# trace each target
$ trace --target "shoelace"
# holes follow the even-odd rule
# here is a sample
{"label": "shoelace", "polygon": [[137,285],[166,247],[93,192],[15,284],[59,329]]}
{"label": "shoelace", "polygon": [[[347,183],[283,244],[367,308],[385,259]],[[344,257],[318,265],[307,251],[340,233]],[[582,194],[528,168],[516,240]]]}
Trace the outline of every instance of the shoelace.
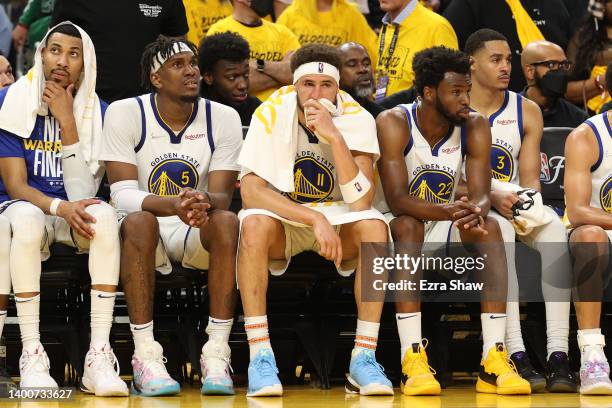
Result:
{"label": "shoelace", "polygon": [[256,368],[259,373],[265,376],[271,376],[279,372],[278,371],[278,370],[274,365],[269,359],[260,358],[256,360],[255,359],[254,364]]}
{"label": "shoelace", "polygon": [[[22,367],[20,367],[22,372],[27,372],[34,368],[39,368],[35,371],[49,370],[50,365],[48,356],[43,352],[38,349],[39,353],[26,353],[27,358],[24,360],[26,360]],[[42,367],[35,367],[38,363],[42,363]]]}
{"label": "shoelace", "polygon": [[365,356],[365,358],[359,361],[360,365],[362,366],[369,376],[384,376],[384,367],[377,362],[372,354],[368,353]]}
{"label": "shoelace", "polygon": [[233,369],[230,363],[230,359],[223,357],[205,357],[206,367],[212,372],[224,372],[228,366],[230,371],[233,375]]}
{"label": "shoelace", "polygon": [[[410,371],[415,370],[420,370],[420,372],[428,372],[434,375],[437,373],[436,370],[424,362],[424,359],[420,358],[420,354],[419,357],[415,359],[413,359],[412,363],[409,368]],[[426,349],[428,345],[428,341],[427,339],[423,339],[423,344],[422,346],[424,351]]]}
{"label": "shoelace", "polygon": [[111,348],[107,349],[97,350],[93,349],[93,351],[90,355],[89,361],[94,365],[91,366],[97,369],[108,370],[113,370],[118,376],[120,372],[120,368],[119,363]]}
{"label": "shoelace", "polygon": [[168,374],[165,368],[165,364],[168,360],[163,356],[155,358],[149,358],[142,360],[142,368],[141,373],[144,373],[147,369],[155,376],[159,376],[168,377]]}

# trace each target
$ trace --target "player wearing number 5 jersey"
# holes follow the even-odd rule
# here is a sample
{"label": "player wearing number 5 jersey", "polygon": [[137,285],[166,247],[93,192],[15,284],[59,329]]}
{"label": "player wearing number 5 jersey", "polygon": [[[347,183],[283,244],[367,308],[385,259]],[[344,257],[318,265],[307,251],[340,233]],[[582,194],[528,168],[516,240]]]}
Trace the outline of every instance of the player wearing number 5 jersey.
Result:
{"label": "player wearing number 5 jersey", "polygon": [[237,159],[242,143],[241,121],[235,109],[198,97],[200,74],[197,62],[197,50],[193,44],[161,36],[146,47],[142,58],[143,84],[152,89],[150,94],[115,102],[109,107],[104,130],[105,141],[102,157],[107,163],[113,205],[128,215],[121,222],[122,245],[121,278],[126,297],[135,346],[132,362],[134,373],[132,392],[151,396],[177,393],[180,385],[170,377],[165,368],[162,348],[153,338],[153,304],[155,284],[155,269],[164,274],[172,272],[170,262],[178,262],[187,268],[208,269],[208,292],[210,296],[210,315],[207,330],[209,340],[203,347],[201,356],[202,392],[206,394],[234,394],[233,385],[229,374],[230,350],[228,343],[236,295],[235,286],[235,261],[238,237],[238,218],[228,210],[238,173]]}

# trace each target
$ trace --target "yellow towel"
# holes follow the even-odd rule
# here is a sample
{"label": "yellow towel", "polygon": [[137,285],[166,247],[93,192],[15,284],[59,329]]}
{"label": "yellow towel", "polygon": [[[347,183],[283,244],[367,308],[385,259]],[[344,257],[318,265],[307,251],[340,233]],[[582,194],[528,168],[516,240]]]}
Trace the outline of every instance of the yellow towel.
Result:
{"label": "yellow towel", "polygon": [[545,39],[541,32],[524,8],[519,0],[506,0],[506,2],[510,8],[515,20],[517,32],[520,41],[523,48],[531,42]]}

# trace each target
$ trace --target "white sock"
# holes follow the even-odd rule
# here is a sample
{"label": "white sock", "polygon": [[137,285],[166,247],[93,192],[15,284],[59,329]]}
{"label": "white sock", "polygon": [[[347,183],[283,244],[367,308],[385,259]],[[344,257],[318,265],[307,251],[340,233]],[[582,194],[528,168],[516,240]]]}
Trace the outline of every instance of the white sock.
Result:
{"label": "white sock", "polygon": [[206,328],[206,332],[209,337],[209,341],[221,341],[225,343],[228,343],[234,319],[219,319],[209,316],[208,323]]}
{"label": "white sock", "polygon": [[7,311],[5,310],[0,310],[0,336],[2,335],[3,331],[3,329],[6,317],[7,317]]}
{"label": "white sock", "polygon": [[355,340],[355,344],[352,352],[352,356],[364,350],[376,350],[378,334],[380,326],[380,323],[376,322],[371,322],[363,321],[358,319]]}
{"label": "white sock", "polygon": [[253,360],[259,351],[265,349],[272,349],[269,337],[267,315],[261,316],[244,317],[244,321],[245,329],[249,345],[250,360]]}
{"label": "white sock", "polygon": [[593,329],[577,330],[578,345],[581,355],[581,365],[588,361],[599,361],[603,360],[606,361],[606,357],[603,348],[605,345],[605,338],[601,333],[601,328],[595,328]]}
{"label": "white sock", "polygon": [[90,292],[91,302],[91,321],[90,325],[91,329],[91,341],[90,346],[97,349],[102,348],[105,344],[109,344],[109,337],[112,324],[115,299],[116,296],[114,292],[105,292],[92,289]]}
{"label": "white sock", "polygon": [[489,350],[498,343],[504,343],[504,339],[506,326],[506,315],[502,313],[481,313],[481,320],[483,339],[483,344],[482,361],[487,358]]}
{"label": "white sock", "polygon": [[154,341],[153,328],[153,321],[143,324],[134,324],[130,323],[130,327],[133,337],[135,348],[135,354],[138,354],[139,349],[148,343]]}
{"label": "white sock", "polygon": [[396,320],[401,346],[401,355],[400,359],[403,359],[407,351],[413,344],[417,343],[421,344],[422,339],[421,328],[421,312],[415,312],[411,313],[396,313]]}
{"label": "white sock", "polygon": [[570,302],[545,302],[546,312],[547,338],[547,360],[553,352],[561,351],[567,354],[569,349],[568,343],[569,331],[569,322]]}
{"label": "white sock", "polygon": [[21,335],[22,345],[24,351],[33,351],[40,343],[39,322],[40,300],[40,295],[36,295],[36,296],[28,298],[15,297],[18,319]]}
{"label": "white sock", "polygon": [[513,354],[520,351],[526,351],[523,340],[522,335],[520,321],[520,315],[519,302],[507,302],[506,311],[507,319],[506,317],[506,322],[505,345],[509,355]]}

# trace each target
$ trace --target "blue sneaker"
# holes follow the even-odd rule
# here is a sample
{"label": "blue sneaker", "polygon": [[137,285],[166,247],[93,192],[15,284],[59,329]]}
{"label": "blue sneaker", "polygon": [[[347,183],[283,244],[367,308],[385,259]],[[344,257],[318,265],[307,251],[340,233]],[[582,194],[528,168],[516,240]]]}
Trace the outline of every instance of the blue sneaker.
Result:
{"label": "blue sneaker", "polygon": [[231,368],[230,364],[231,352],[229,345],[226,342],[209,340],[203,347],[200,361],[202,376],[202,382],[201,393],[205,395],[234,395],[235,393],[231,376],[230,375]]}
{"label": "blue sneaker", "polygon": [[283,392],[282,385],[277,375],[278,371],[275,361],[274,355],[272,349],[264,349],[259,351],[249,365],[248,372],[248,386],[247,397],[260,396],[282,396]]}
{"label": "blue sneaker", "polygon": [[350,363],[349,374],[345,386],[346,393],[365,395],[394,395],[392,384],[384,373],[384,368],[375,360],[375,351],[363,349],[353,354]]}

